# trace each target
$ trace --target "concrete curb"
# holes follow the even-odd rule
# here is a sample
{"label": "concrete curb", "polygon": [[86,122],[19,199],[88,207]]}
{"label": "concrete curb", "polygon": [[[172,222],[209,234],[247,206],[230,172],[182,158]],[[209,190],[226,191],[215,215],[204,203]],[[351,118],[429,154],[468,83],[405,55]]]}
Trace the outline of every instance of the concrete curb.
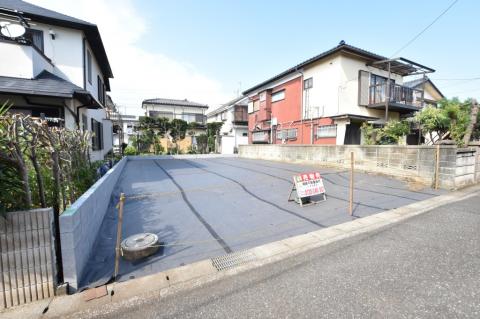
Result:
{"label": "concrete curb", "polygon": [[[170,295],[179,291],[186,290],[229,276],[269,264],[301,253],[316,248],[351,237],[380,229],[424,213],[441,206],[475,196],[480,192],[480,184],[471,187],[435,197],[398,208],[319,230],[252,248],[244,251],[254,255],[255,259],[230,269],[219,271],[213,264],[211,259],[204,260],[180,267],[125,282],[109,284],[107,288],[109,295],[86,302],[82,293],[73,295],[56,297],[51,301],[48,311],[43,315],[38,312],[38,306],[33,304],[11,309],[1,314],[4,318],[54,318],[72,316],[76,318],[82,317],[94,317],[133,305],[138,305],[152,297]],[[29,306],[35,313],[29,313],[28,308]]]}

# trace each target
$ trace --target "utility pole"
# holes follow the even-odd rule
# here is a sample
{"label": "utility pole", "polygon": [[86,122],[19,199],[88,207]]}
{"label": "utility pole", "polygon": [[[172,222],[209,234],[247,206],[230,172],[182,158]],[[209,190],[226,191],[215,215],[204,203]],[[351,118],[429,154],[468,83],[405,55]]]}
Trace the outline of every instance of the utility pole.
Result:
{"label": "utility pole", "polygon": [[389,122],[388,121],[388,111],[389,107],[390,91],[390,86],[391,68],[391,63],[392,62],[388,61],[388,77],[386,86],[386,90],[385,107],[385,123]]}

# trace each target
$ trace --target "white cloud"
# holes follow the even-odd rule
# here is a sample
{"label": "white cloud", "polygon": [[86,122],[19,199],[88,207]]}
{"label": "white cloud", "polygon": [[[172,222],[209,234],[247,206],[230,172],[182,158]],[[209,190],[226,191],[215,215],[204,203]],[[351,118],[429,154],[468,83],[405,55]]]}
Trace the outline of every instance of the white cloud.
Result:
{"label": "white cloud", "polygon": [[148,37],[148,26],[134,5],[134,1],[126,0],[80,0],[76,1],[54,0],[27,0],[31,3],[75,17],[98,25],[109,59],[115,78],[111,80],[111,96],[118,105],[128,107],[127,112],[141,114],[141,100],[148,98],[160,97],[186,99],[215,106],[229,99],[229,95],[224,93],[222,86],[219,82],[204,75],[187,61],[179,61],[158,52],[150,52],[139,47],[137,42],[144,37]]}

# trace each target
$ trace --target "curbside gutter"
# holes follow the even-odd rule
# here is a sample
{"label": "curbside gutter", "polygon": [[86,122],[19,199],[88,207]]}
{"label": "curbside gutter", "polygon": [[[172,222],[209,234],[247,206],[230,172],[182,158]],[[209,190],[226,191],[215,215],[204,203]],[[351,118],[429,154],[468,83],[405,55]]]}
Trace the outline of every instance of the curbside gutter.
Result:
{"label": "curbside gutter", "polygon": [[[107,284],[108,295],[87,302],[83,300],[85,292],[73,295],[56,297],[51,302],[45,314],[39,313],[39,306],[35,304],[17,308],[12,308],[1,315],[7,318],[63,318],[70,316],[77,318],[89,318],[113,312],[119,309],[141,304],[150,298],[157,296],[163,297],[180,291],[192,289],[204,284],[266,265],[294,256],[306,251],[359,235],[378,230],[427,212],[438,207],[478,195],[480,191],[480,185],[476,185],[467,188],[387,211],[323,229],[259,246],[239,252],[243,254],[247,253],[254,258],[226,270],[220,270],[214,266],[213,258],[204,260],[151,275],[119,283]],[[32,312],[27,311],[29,306]]]}

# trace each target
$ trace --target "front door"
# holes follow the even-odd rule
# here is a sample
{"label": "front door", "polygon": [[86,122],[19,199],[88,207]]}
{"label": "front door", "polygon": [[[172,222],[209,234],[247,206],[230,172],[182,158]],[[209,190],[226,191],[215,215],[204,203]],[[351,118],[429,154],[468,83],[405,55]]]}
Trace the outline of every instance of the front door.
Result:
{"label": "front door", "polygon": [[360,123],[351,123],[346,125],[346,130],[345,134],[344,145],[360,145],[361,141],[361,134]]}

